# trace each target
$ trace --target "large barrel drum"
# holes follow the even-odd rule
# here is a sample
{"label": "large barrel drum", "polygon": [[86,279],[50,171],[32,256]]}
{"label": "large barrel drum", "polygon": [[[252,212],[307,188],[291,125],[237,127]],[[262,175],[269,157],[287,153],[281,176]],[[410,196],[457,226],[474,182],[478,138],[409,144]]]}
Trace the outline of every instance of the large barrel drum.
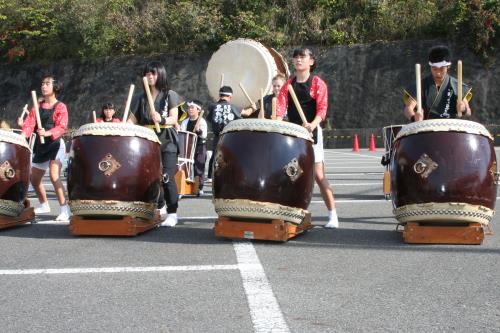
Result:
{"label": "large barrel drum", "polygon": [[28,143],[24,137],[11,131],[4,130],[0,130],[0,215],[15,217],[19,216],[25,208],[24,202],[25,202],[30,179],[31,159],[31,153]]}
{"label": "large barrel drum", "polygon": [[81,126],[74,134],[68,164],[68,182],[69,204],[74,215],[83,216],[109,215],[116,216],[130,216],[148,219],[153,218],[161,184],[161,174],[160,143],[155,133],[147,128],[130,124],[116,123],[92,123]]}
{"label": "large barrel drum", "polygon": [[274,49],[266,46],[254,40],[243,38],[230,41],[224,44],[214,53],[209,61],[206,72],[206,82],[210,94],[216,101],[219,97],[219,89],[221,85],[221,76],[223,79],[223,84],[233,87],[233,95],[231,103],[242,108],[250,104],[239,85],[242,84],[252,101],[257,101],[261,96],[261,88],[265,94],[272,93],[272,78],[279,73],[288,76],[289,72],[287,64],[281,55]]}
{"label": "large barrel drum", "polygon": [[417,122],[404,126],[397,135],[394,148],[394,155],[391,161],[391,193],[395,216],[400,223],[413,222],[446,223],[469,223],[476,222],[486,225],[490,222],[494,213],[498,179],[497,165],[492,136],[484,126],[475,122],[456,119],[436,119]]}
{"label": "large barrel drum", "polygon": [[313,174],[314,162],[314,156],[310,134],[305,128],[291,123],[270,120],[256,119],[244,119],[230,122],[223,131],[218,144],[215,158],[214,181],[214,201],[215,209],[218,215],[235,218],[280,219],[298,224],[304,219],[311,200],[314,180]]}

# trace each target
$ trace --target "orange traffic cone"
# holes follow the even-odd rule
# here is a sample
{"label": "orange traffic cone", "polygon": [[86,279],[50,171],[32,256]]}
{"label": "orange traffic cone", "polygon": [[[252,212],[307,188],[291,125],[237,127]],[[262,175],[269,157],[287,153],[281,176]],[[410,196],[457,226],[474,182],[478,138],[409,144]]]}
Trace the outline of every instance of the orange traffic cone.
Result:
{"label": "orange traffic cone", "polygon": [[370,139],[369,151],[371,152],[375,152],[376,151],[375,142],[374,134],[372,132]]}
{"label": "orange traffic cone", "polygon": [[354,134],[354,143],[352,151],[355,152],[359,152],[359,145],[358,138],[357,134]]}

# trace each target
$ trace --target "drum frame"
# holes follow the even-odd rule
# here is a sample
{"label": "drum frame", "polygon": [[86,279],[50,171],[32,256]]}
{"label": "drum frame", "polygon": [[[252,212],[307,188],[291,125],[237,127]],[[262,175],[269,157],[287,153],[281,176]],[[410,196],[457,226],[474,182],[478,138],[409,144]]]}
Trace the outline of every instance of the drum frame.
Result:
{"label": "drum frame", "polygon": [[[183,157],[179,153],[177,166],[179,171],[186,170],[186,181],[193,181],[194,177],[194,157],[196,149],[197,139],[198,136],[192,132],[179,130],[178,133],[185,133],[186,135],[184,146],[184,150],[185,151],[181,152]],[[187,144],[191,141],[191,147]]]}

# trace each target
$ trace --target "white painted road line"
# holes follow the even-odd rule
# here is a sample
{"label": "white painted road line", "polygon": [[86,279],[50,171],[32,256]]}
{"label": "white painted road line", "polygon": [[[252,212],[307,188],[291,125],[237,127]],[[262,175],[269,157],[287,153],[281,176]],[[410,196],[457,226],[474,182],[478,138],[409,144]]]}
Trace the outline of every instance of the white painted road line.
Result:
{"label": "white painted road line", "polygon": [[252,243],[248,242],[234,242],[233,244],[239,266],[244,288],[247,298],[254,327],[254,331],[258,333],[271,332],[290,332],[274,294]]}
{"label": "white painted road line", "polygon": [[0,275],[39,275],[62,274],[78,274],[101,273],[119,273],[142,272],[161,272],[184,271],[197,271],[220,270],[234,270],[239,269],[239,265],[199,265],[197,266],[163,266],[141,267],[112,267],[90,268],[73,268],[51,269],[22,269],[0,270]]}

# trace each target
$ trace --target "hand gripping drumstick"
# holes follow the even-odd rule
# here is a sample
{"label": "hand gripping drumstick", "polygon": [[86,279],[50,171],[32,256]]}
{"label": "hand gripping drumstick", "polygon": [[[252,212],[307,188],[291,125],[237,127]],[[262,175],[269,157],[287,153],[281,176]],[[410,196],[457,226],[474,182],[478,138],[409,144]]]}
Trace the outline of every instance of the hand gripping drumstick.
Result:
{"label": "hand gripping drumstick", "polygon": [[240,81],[239,85],[242,91],[249,102],[251,104],[253,104],[253,101],[252,100],[245,89],[242,83]]}
{"label": "hand gripping drumstick", "polygon": [[[38,100],[36,95],[36,91],[33,91],[31,92],[32,96],[33,106],[34,106],[36,118],[37,126],[40,130],[42,128],[38,105]],[[40,136],[40,141],[43,145],[45,142],[44,137],[42,136]]]}
{"label": "hand gripping drumstick", "polygon": [[201,110],[201,111],[197,120],[195,124],[194,129],[196,129],[198,127],[201,120],[203,116],[204,112],[204,110]]}
{"label": "hand gripping drumstick", "polygon": [[135,85],[131,83],[128,96],[126,102],[123,118],[122,122],[124,122],[125,123],[127,121],[128,115],[130,108],[131,101],[135,87]]}
{"label": "hand gripping drumstick", "polygon": [[[146,77],[143,77],[143,82],[149,105],[150,113],[152,119],[155,112],[154,106],[154,102],[152,97],[148,82]],[[161,131],[158,123],[156,122],[154,122],[155,129],[157,133],[160,133]]]}
{"label": "hand gripping drumstick", "polygon": [[292,98],[296,108],[298,112],[303,123],[304,124],[308,123],[307,122],[307,120],[304,114],[300,104],[297,97],[291,84],[288,85],[288,90]]}
{"label": "hand gripping drumstick", "polygon": [[461,103],[463,98],[462,83],[462,62],[463,61],[459,60],[457,66],[457,73],[458,87],[457,96],[457,114],[460,119],[462,116],[462,112],[459,107],[460,103],[460,101]]}
{"label": "hand gripping drumstick", "polygon": [[415,66],[416,78],[416,84],[417,104],[417,112],[422,112],[422,105],[421,86],[421,77],[420,64],[416,64]]}

